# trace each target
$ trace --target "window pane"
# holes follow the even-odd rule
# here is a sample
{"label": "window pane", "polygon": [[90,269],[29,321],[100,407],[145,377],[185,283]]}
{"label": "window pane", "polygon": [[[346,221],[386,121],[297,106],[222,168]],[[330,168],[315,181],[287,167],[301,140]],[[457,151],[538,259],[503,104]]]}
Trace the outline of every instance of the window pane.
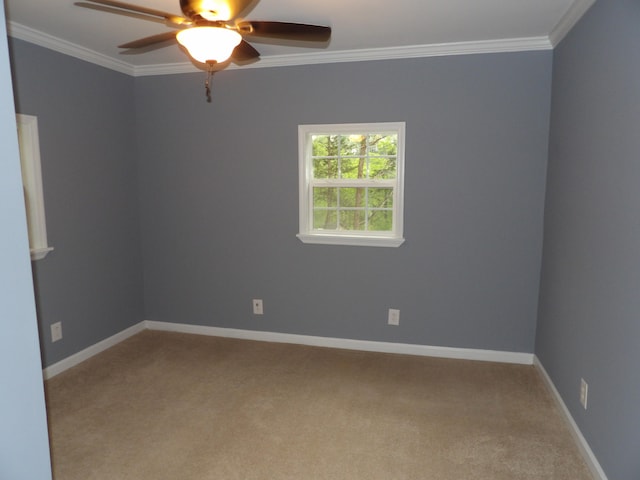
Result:
{"label": "window pane", "polygon": [[340,149],[340,156],[351,156],[364,155],[366,152],[366,136],[362,135],[350,135],[346,136],[341,136]]}
{"label": "window pane", "polygon": [[337,213],[335,210],[323,209],[313,209],[313,229],[337,230]]}
{"label": "window pane", "polygon": [[312,156],[329,156],[336,155],[337,150],[334,146],[332,154],[332,145],[337,144],[334,137],[333,142],[331,136],[327,135],[312,135]]}
{"label": "window pane", "polygon": [[331,187],[313,187],[313,207],[337,207],[337,188]]}
{"label": "window pane", "polygon": [[372,157],[369,161],[369,177],[372,179],[396,179],[396,157],[386,158]]}
{"label": "window pane", "polygon": [[369,152],[373,154],[394,156],[397,155],[397,134],[371,134],[368,138],[368,142]]}
{"label": "window pane", "polygon": [[368,206],[371,208],[393,208],[393,188],[368,188]]}
{"label": "window pane", "polygon": [[340,207],[363,207],[365,202],[365,188],[340,188],[339,198],[339,203]]}
{"label": "window pane", "polygon": [[324,179],[329,178],[338,178],[338,159],[319,159],[313,159],[313,178],[320,178]]}
{"label": "window pane", "polygon": [[369,231],[391,231],[393,225],[392,218],[393,220],[393,215],[391,210],[376,210],[370,212],[369,221]]}
{"label": "window pane", "polygon": [[340,164],[341,178],[350,178],[348,179],[364,178],[365,158],[352,158],[348,159],[342,158]]}
{"label": "window pane", "polygon": [[365,213],[364,209],[359,209],[355,210],[340,210],[340,228],[344,230],[348,230],[359,231],[365,230]]}

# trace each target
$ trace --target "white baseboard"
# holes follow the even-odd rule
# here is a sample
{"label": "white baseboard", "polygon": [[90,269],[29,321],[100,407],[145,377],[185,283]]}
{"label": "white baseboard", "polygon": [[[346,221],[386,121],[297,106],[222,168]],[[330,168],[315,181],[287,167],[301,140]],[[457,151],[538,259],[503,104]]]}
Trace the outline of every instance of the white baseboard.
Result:
{"label": "white baseboard", "polygon": [[246,330],[151,321],[147,320],[145,324],[147,329],[213,336],[280,343],[288,343],[342,349],[436,357],[532,365],[533,361],[533,354],[514,352],[458,348],[358,340],[324,337]]}
{"label": "white baseboard", "polygon": [[513,352],[432,346],[335,338],[226,328],[153,321],[146,320],[133,326],[52,365],[43,370],[44,379],[49,379],[107,349],[146,329],[153,330],[260,341],[306,345],[342,349],[436,357],[529,365],[533,365],[533,354]]}
{"label": "white baseboard", "polygon": [[593,476],[594,480],[608,480],[607,477],[590,447],[573,418],[567,407],[552,381],[538,357],[534,355],[534,364],[540,373],[552,394],[562,413],[569,427],[570,431],[580,450]]}
{"label": "white baseboard", "polygon": [[43,375],[45,380],[53,377],[72,367],[109,348],[142,331],[147,328],[144,321],[137,324],[89,347],[56,363],[51,365],[43,370]]}

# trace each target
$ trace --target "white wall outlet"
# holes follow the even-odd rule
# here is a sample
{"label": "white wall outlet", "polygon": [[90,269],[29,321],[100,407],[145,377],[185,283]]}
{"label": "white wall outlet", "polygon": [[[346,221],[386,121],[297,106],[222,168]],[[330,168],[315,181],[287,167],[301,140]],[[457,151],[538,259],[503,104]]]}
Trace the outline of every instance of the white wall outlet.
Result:
{"label": "white wall outlet", "polygon": [[586,411],[587,408],[588,392],[588,386],[587,382],[583,379],[581,379],[580,394],[580,402],[583,407]]}
{"label": "white wall outlet", "polygon": [[388,314],[388,324],[391,325],[399,325],[400,315],[400,310],[396,309],[389,309]]}
{"label": "white wall outlet", "polygon": [[252,300],[253,310],[253,314],[257,315],[261,315],[264,313],[263,310],[263,303],[262,299],[254,299]]}
{"label": "white wall outlet", "polygon": [[62,339],[62,327],[61,322],[57,322],[50,325],[51,331],[51,340],[52,342],[56,342]]}

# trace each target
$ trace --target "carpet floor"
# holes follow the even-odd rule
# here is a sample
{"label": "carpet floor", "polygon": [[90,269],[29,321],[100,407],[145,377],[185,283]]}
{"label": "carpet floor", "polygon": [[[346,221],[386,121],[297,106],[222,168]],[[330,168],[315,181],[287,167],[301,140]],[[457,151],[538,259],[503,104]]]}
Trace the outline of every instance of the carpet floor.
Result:
{"label": "carpet floor", "polygon": [[161,332],[145,331],[45,382],[54,476],[55,480],[252,480],[309,479],[540,480],[586,480],[592,478],[554,402],[535,368],[528,366],[351,351]]}

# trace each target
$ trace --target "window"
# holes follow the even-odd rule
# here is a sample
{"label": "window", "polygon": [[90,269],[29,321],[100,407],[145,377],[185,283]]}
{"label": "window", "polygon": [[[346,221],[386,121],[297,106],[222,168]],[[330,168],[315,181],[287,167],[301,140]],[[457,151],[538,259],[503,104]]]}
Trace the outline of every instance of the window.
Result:
{"label": "window", "polygon": [[376,123],[370,124],[299,125],[300,227],[298,238],[306,243],[396,247],[403,243],[403,209],[404,123]]}
{"label": "window", "polygon": [[44,258],[53,248],[48,245],[46,227],[41,172],[39,141],[37,117],[28,115],[17,114],[17,122],[22,174],[26,208],[31,258],[37,260]]}

